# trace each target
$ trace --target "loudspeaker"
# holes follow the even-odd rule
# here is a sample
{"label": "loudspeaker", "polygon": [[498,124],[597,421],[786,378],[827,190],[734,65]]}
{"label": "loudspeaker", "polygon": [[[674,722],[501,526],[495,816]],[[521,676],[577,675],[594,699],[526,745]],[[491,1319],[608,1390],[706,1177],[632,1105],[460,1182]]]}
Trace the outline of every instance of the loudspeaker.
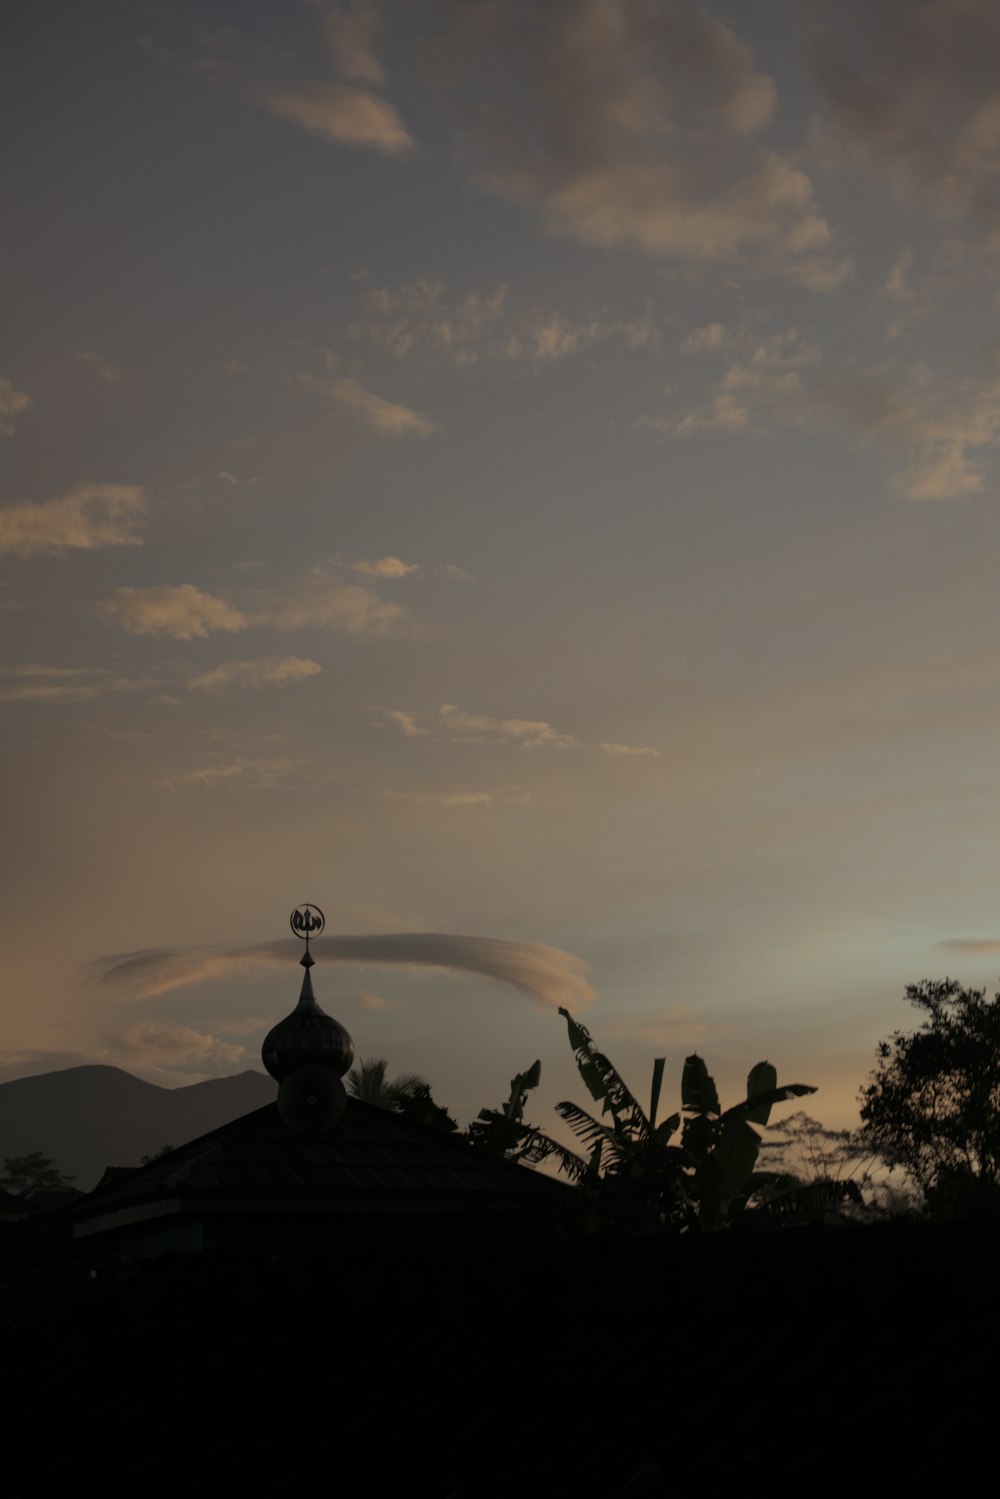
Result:
{"label": "loudspeaker", "polygon": [[317,1138],[327,1133],[340,1120],[346,1108],[347,1096],[343,1084],[331,1069],[321,1066],[305,1066],[293,1070],[280,1084],[278,1095],[278,1110],[285,1124],[295,1133],[306,1138]]}

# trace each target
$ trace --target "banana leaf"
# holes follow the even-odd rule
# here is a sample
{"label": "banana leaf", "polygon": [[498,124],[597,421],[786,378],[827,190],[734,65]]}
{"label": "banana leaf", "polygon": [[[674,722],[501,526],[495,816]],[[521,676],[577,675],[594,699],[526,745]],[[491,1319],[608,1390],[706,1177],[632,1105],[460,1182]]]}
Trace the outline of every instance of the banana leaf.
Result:
{"label": "banana leaf", "polygon": [[587,1029],[575,1020],[565,1008],[560,1007],[559,1013],[566,1019],[570,1042],[579,1071],[593,1098],[603,1104],[602,1112],[611,1112],[617,1125],[623,1125],[644,1138],[650,1133],[649,1122],[643,1110],[608,1058],[597,1049]]}
{"label": "banana leaf", "polygon": [[685,1059],[682,1074],[682,1106],[685,1113],[697,1115],[710,1115],[719,1116],[721,1112],[717,1089],[704,1061],[695,1053]]}

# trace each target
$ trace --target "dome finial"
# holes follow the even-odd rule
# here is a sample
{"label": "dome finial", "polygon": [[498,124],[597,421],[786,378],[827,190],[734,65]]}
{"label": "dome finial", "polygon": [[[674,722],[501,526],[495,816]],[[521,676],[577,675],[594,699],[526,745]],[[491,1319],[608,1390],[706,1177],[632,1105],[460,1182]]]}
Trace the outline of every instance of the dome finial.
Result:
{"label": "dome finial", "polygon": [[346,1095],[340,1080],[350,1067],[354,1056],[353,1042],[345,1028],[321,1009],[314,996],[310,971],[315,962],[309,950],[309,940],[323,931],[326,920],[318,907],[304,903],[293,910],[290,920],[291,930],[307,944],[300,962],[305,969],[299,1001],[293,1012],[269,1031],[262,1048],[262,1059],[267,1070],[279,1083],[278,1109],[288,1125],[296,1132],[310,1137],[324,1133],[338,1120],[346,1105]]}

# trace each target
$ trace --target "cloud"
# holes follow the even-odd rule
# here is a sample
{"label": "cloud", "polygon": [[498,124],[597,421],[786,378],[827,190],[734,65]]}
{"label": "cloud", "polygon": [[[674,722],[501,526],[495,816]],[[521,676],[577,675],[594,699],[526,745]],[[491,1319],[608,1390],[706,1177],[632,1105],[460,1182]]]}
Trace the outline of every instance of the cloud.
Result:
{"label": "cloud", "polygon": [[653,1045],[666,1047],[697,1046],[732,1029],[732,1025],[723,1023],[708,1023],[696,1020],[693,1006],[678,1006],[658,1014],[636,1016],[606,1025],[602,1025],[602,1035],[616,1041],[643,1041]]}
{"label": "cloud", "polygon": [[11,553],[23,557],[35,554],[60,552],[69,549],[92,549],[106,546],[141,545],[138,529],[147,507],[142,489],[136,486],[112,484],[80,484],[60,497],[41,503],[23,502],[0,509],[0,554]]}
{"label": "cloud", "polygon": [[468,713],[455,704],[444,704],[437,711],[438,724],[447,736],[454,739],[476,742],[489,739],[513,742],[525,748],[551,747],[574,748],[580,743],[573,736],[558,732],[547,722],[516,719],[500,719]]}
{"label": "cloud", "polygon": [[1000,952],[1000,939],[992,939],[950,938],[939,941],[934,945],[959,953],[970,953],[986,955],[991,955]]}
{"label": "cloud", "polygon": [[374,578],[393,579],[400,578],[420,571],[420,564],[407,563],[394,556],[387,556],[379,559],[357,561],[353,564],[354,570],[365,576]]}
{"label": "cloud", "polygon": [[394,106],[390,102],[362,89],[323,81],[303,82],[268,88],[261,92],[261,102],[276,116],[297,124],[315,136],[335,143],[374,149],[386,155],[401,157],[411,154],[418,148]]}
{"label": "cloud", "polygon": [[880,291],[880,295],[886,300],[893,303],[908,302],[913,300],[914,292],[908,277],[915,259],[913,249],[905,246],[898,254]]}
{"label": "cloud", "polygon": [[468,0],[464,5],[442,7],[443,20],[424,50],[429,81],[456,131],[458,161],[478,185],[498,196],[537,207],[548,230],[604,247],[634,246],[647,253],[688,261],[742,261],[821,285],[832,276],[829,227],[819,211],[809,177],[798,166],[757,140],[776,110],[774,82],[756,68],[751,49],[727,24],[699,9],[666,0],[644,5],[611,5],[602,0],[557,0],[545,5],[517,0],[498,6],[486,0]]}
{"label": "cloud", "polygon": [[[786,420],[805,420],[811,399],[803,389],[803,373],[820,363],[820,349],[792,327],[762,339],[744,340],[706,401],[684,413],[640,417],[636,424],[686,437],[701,431],[730,434],[758,431],[778,414]],[[699,342],[699,351],[715,351],[725,346],[722,338]]]}
{"label": "cloud", "polygon": [[176,586],[156,586],[144,589],[125,587],[118,588],[97,603],[97,613],[109,623],[116,623],[130,635],[164,635],[180,640],[204,637],[214,630],[233,632],[244,629],[249,624],[245,616],[220,599],[201,591],[189,583]]}
{"label": "cloud", "polygon": [[406,737],[423,737],[429,734],[430,730],[419,725],[415,715],[401,710],[383,710],[388,721],[395,724]]}
{"label": "cloud", "polygon": [[680,350],[681,354],[694,354],[710,351],[717,351],[725,344],[727,336],[725,327],[716,321],[708,325],[691,331],[681,344]]}
{"label": "cloud", "polygon": [[220,470],[217,475],[218,480],[228,486],[238,486],[240,481],[231,471],[225,470]]}
{"label": "cloud", "polygon": [[9,702],[25,701],[86,702],[109,694],[139,690],[156,684],[152,677],[131,678],[107,668],[58,667],[36,664],[0,668],[0,685],[0,701]]}
{"label": "cloud", "polygon": [[992,0],[920,0],[842,0],[835,6],[820,0],[793,0],[808,60],[835,124],[857,152],[887,182],[900,200],[921,204],[943,220],[965,219],[976,224],[990,245],[1000,244],[1000,197],[997,186],[1000,139],[1000,13]]}
{"label": "cloud", "polygon": [[0,435],[9,437],[15,433],[16,419],[33,405],[32,401],[25,393],[20,391],[8,380],[0,377]]}
{"label": "cloud", "polygon": [[221,367],[224,373],[231,378],[237,376],[249,374],[251,371],[250,366],[235,358],[224,362]]}
{"label": "cloud", "polygon": [[436,570],[441,574],[456,582],[475,582],[474,576],[459,565],[451,563],[439,564]]}
{"label": "cloud", "polygon": [[609,339],[620,338],[631,351],[654,346],[660,341],[648,310],[630,321],[610,312],[577,320],[560,311],[536,309],[513,311],[507,306],[508,288],[503,282],[489,292],[471,292],[449,299],[447,283],[441,278],[429,278],[394,288],[372,288],[365,297],[367,317],[354,321],[347,331],[352,338],[363,338],[401,358],[418,350],[451,360],[462,367],[486,357],[543,365],[580,354]]}
{"label": "cloud", "polygon": [[[433,713],[417,713],[398,710],[381,710],[385,719],[396,726],[407,737],[433,737],[459,743],[508,743],[524,749],[553,748],[565,749],[594,748],[618,756],[660,758],[660,752],[650,747],[611,742],[589,745],[573,736],[559,731],[546,721],[491,717],[467,712],[456,704],[443,704]],[[526,793],[504,798],[508,800],[526,800]],[[498,793],[474,793],[480,799]]]}
{"label": "cloud", "polygon": [[99,352],[91,351],[77,354],[75,357],[78,362],[86,366],[97,379],[105,383],[115,383],[120,381],[122,377],[120,369],[108,358]]}
{"label": "cloud", "polygon": [[334,72],[349,81],[381,88],[386,84],[385,72],[376,54],[376,46],[382,27],[382,6],[367,0],[355,0],[350,6],[335,5],[327,15],[324,24],[324,40]]}
{"label": "cloud", "polygon": [[295,379],[298,386],[328,397],[354,415],[364,424],[381,436],[391,439],[429,436],[438,430],[437,425],[429,417],[407,407],[390,402],[372,393],[354,379],[325,379],[303,373]]}
{"label": "cloud", "polygon": [[1000,445],[1000,380],[944,380],[935,378],[925,366],[918,364],[903,369],[891,368],[845,374],[831,395],[863,441],[884,448],[896,464],[896,485],[907,498],[921,500],[960,499],[984,490],[986,457]]}
{"label": "cloud", "polygon": [[503,282],[488,293],[470,292],[454,301],[449,301],[447,283],[440,277],[423,279],[395,288],[371,288],[364,297],[367,317],[351,324],[348,330],[351,337],[361,337],[386,348],[397,357],[408,355],[418,347],[454,359],[459,365],[474,362],[477,357],[477,347],[498,322],[503,312],[508,290]]}
{"label": "cloud", "polygon": [[[398,966],[467,972],[502,982],[545,1005],[578,1008],[589,1004],[597,998],[586,977],[589,966],[582,958],[545,944],[487,937],[419,932],[322,937],[314,949],[321,962],[373,966]],[[95,983],[105,991],[122,997],[151,998],[206,980],[257,971],[291,971],[291,953],[287,939],[221,951],[200,949],[162,949],[115,955],[95,963]]]}
{"label": "cloud", "polygon": [[318,674],[323,669],[314,661],[293,656],[279,657],[271,656],[254,660],[230,661],[190,679],[188,687],[195,690],[214,690],[233,686],[245,689],[256,689],[285,686]]}
{"label": "cloud", "polygon": [[236,793],[312,789],[329,783],[333,778],[328,769],[318,761],[279,755],[251,755],[238,753],[228,756],[220,755],[192,768],[164,776],[160,783],[168,790],[175,793],[206,791],[220,791]]}
{"label": "cloud", "polygon": [[455,789],[433,792],[382,791],[379,800],[404,800],[447,808],[478,808],[491,809],[497,804],[505,805],[529,803],[532,799],[531,794],[519,787],[488,790],[475,790]]}
{"label": "cloud", "polygon": [[405,1007],[404,1001],[390,1000],[374,992],[361,990],[356,993],[357,1002],[366,1009],[373,1012],[385,1012],[394,1011]]}
{"label": "cloud", "polygon": [[275,604],[264,616],[280,629],[326,628],[357,638],[380,638],[394,635],[421,634],[422,630],[403,606],[383,599],[366,587],[340,582],[325,569],[318,567],[311,571],[297,588],[286,598]]}
{"label": "cloud", "polygon": [[[634,424],[685,438],[700,433],[731,435],[764,434],[776,423],[823,427],[841,423],[863,444],[882,449],[892,467],[894,485],[907,499],[936,500],[964,498],[984,490],[987,458],[1000,444],[1000,378],[940,376],[921,363],[888,362],[865,369],[845,362],[833,370],[824,369],[820,349],[793,326],[761,340],[737,339],[734,354],[704,401],[682,412],[640,416]],[[907,260],[897,261],[898,276],[890,279],[896,298],[905,298]]]}
{"label": "cloud", "polygon": [[654,347],[661,337],[654,327],[649,313],[627,322],[617,318],[604,322],[597,318],[578,323],[561,313],[533,311],[516,320],[511,332],[499,343],[498,352],[507,359],[522,360],[539,365],[550,364],[564,358],[576,356],[614,337],[621,337],[630,351]]}
{"label": "cloud", "polygon": [[130,1065],[149,1066],[171,1069],[195,1062],[202,1064],[213,1063],[231,1067],[248,1060],[248,1053],[242,1045],[226,1041],[217,1035],[200,1031],[191,1027],[148,1020],[136,1022],[105,1049],[105,1055],[126,1060]]}
{"label": "cloud", "polygon": [[649,746],[632,746],[620,743],[604,742],[599,745],[601,750],[616,756],[627,757],[646,757],[661,758],[661,752]]}

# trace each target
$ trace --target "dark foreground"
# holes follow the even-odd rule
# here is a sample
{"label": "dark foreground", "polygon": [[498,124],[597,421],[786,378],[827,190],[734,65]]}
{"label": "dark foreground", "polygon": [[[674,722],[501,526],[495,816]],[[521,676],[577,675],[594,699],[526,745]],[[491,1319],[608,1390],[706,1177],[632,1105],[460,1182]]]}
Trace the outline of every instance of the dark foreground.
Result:
{"label": "dark foreground", "polygon": [[253,1493],[275,1491],[474,1496],[712,1494],[731,1487],[757,1492],[947,1485],[992,1456],[995,1434],[999,1240],[994,1230],[888,1227],[719,1235],[699,1240],[553,1242],[522,1257],[508,1248],[362,1253],[320,1260],[168,1258],[129,1269],[50,1241],[3,1251],[5,1484],[9,1496],[90,1489]]}

